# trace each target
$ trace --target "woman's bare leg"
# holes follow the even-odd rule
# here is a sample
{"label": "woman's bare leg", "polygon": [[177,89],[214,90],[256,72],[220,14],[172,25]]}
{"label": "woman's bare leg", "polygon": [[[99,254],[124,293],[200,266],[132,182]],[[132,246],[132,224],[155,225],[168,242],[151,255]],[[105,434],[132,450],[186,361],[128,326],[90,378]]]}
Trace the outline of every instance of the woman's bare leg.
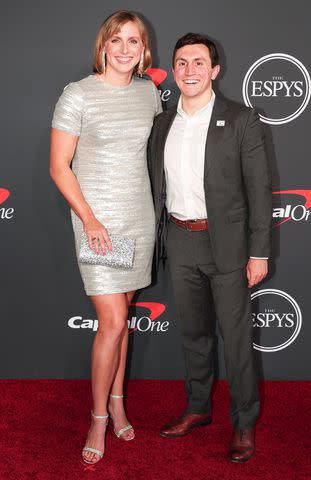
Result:
{"label": "woman's bare leg", "polygon": [[[91,297],[94,306],[97,314],[98,322],[98,327],[93,344],[92,355],[92,387],[94,411],[96,415],[107,415],[107,400],[119,366],[121,351],[121,345],[126,332],[128,331],[127,319],[128,305],[128,299],[127,294],[122,294],[100,295]],[[93,419],[87,440],[86,446],[104,451],[106,423],[105,420]],[[83,455],[86,460],[95,462],[99,460],[99,456],[91,452],[83,452]]]}
{"label": "woman's bare leg", "polygon": [[[123,394],[124,377],[125,373],[127,355],[128,343],[128,327],[123,335],[121,346],[120,356],[119,363],[110,393],[114,395],[119,395]],[[124,408],[124,403],[123,399],[110,397],[109,402],[109,412],[113,418],[114,424],[114,429],[118,431],[125,426],[129,424],[129,422],[127,419]],[[126,440],[130,440],[134,438],[134,433],[133,429],[123,433],[122,438]],[[131,302],[135,292],[134,291],[126,293],[128,305],[129,306]]]}

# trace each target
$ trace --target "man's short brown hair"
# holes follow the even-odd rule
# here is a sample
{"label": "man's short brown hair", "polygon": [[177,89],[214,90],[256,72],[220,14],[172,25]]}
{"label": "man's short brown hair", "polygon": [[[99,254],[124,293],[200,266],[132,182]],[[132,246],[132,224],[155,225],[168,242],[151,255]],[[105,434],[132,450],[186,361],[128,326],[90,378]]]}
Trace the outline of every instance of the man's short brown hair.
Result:
{"label": "man's short brown hair", "polygon": [[187,45],[204,44],[209,50],[212,68],[219,64],[219,55],[216,46],[213,41],[206,36],[202,34],[192,33],[188,33],[180,38],[177,42],[174,49],[173,53],[172,64],[174,69],[175,58],[177,50]]}

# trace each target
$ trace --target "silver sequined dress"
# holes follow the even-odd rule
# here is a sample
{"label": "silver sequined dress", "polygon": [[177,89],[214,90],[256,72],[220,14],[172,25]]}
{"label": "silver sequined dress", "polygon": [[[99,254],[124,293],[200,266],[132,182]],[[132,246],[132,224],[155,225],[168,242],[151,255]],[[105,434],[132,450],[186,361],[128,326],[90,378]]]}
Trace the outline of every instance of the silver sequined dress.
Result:
{"label": "silver sequined dress", "polygon": [[[148,174],[146,157],[147,143],[155,115],[161,112],[161,105],[157,89],[151,81],[134,77],[128,86],[113,86],[103,81],[93,74],[81,80],[70,84],[64,90],[56,105],[51,127],[79,136],[72,164],[72,169],[77,178],[85,198],[97,218],[107,229],[109,234],[120,234],[136,240],[133,270],[119,270],[103,266],[79,265],[82,278],[87,295],[94,295],[126,292],[142,288],[150,284],[155,230],[153,204]],[[83,224],[73,211],[71,212],[77,256],[78,255]]]}

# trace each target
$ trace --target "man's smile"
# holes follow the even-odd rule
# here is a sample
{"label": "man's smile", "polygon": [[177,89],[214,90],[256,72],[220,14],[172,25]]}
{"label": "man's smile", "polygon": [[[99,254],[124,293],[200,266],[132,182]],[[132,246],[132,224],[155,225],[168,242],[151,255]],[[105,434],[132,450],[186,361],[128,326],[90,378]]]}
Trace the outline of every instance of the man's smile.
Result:
{"label": "man's smile", "polygon": [[187,79],[183,80],[184,83],[188,85],[196,84],[200,82],[199,81],[198,79]]}

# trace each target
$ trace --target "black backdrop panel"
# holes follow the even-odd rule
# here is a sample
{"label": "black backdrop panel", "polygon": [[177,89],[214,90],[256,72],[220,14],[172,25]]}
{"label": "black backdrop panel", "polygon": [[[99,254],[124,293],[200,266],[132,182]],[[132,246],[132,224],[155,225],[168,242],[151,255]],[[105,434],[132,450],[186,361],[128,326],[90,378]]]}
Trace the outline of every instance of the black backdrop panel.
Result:
{"label": "black backdrop panel", "polygon": [[[253,307],[256,358],[262,374],[267,379],[310,379],[307,357],[311,330],[310,322],[311,296],[309,292],[311,199],[310,152],[310,59],[308,42],[309,32],[310,4],[306,1],[245,2],[211,1],[174,2],[116,1],[18,1],[2,2],[1,26],[0,30],[3,71],[1,82],[3,120],[1,130],[2,150],[0,184],[1,310],[2,330],[0,374],[4,378],[85,378],[89,376],[90,349],[96,326],[96,316],[89,300],[84,293],[76,262],[68,208],[49,177],[49,130],[54,105],[64,86],[91,73],[93,43],[99,26],[105,17],[119,8],[134,9],[144,16],[150,28],[154,58],[154,67],[165,71],[154,73],[154,77],[163,79],[159,86],[165,106],[178,99],[171,72],[171,54],[177,38],[189,31],[204,32],[215,40],[220,50],[222,70],[215,87],[216,93],[237,101],[255,105],[264,120],[274,181],[273,257],[270,263],[270,273],[265,282],[254,290]],[[182,378],[183,365],[177,321],[167,271],[161,271],[157,282],[137,295],[129,313],[130,346],[128,373],[133,378]],[[224,377],[221,339],[219,345],[219,374]]]}

